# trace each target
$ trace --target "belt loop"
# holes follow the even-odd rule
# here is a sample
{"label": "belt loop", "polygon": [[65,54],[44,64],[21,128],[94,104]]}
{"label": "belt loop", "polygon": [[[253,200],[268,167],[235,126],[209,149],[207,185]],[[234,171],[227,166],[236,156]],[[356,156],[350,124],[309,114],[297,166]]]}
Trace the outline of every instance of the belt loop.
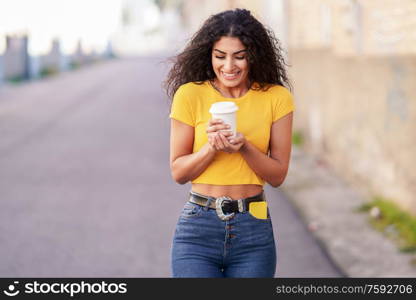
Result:
{"label": "belt loop", "polygon": [[237,200],[238,202],[238,211],[241,213],[245,211],[246,211],[245,205],[245,201],[242,199]]}
{"label": "belt loop", "polygon": [[209,197],[208,197],[207,201],[203,209],[206,211],[208,211],[210,206],[211,202],[216,200],[215,198]]}

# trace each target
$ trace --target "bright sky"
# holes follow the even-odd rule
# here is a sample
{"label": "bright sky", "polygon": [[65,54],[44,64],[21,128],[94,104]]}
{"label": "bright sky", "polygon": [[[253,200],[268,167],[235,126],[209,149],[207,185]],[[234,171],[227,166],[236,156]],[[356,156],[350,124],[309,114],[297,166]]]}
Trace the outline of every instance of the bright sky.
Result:
{"label": "bright sky", "polygon": [[64,53],[68,53],[73,52],[79,39],[83,41],[84,49],[88,51],[94,49],[98,51],[102,50],[106,47],[108,38],[119,26],[121,11],[121,4],[122,0],[0,0],[0,53],[4,52],[4,34],[9,33],[15,33],[28,32],[30,36],[29,48],[30,54],[35,55],[49,52],[52,38],[59,37],[61,41],[61,48]]}

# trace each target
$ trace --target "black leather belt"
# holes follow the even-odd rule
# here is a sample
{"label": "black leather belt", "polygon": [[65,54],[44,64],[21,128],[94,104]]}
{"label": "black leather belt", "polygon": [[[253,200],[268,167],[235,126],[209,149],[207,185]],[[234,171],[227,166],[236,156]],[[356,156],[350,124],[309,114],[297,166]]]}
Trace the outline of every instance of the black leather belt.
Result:
{"label": "black leather belt", "polygon": [[235,213],[248,211],[250,201],[251,202],[255,202],[266,201],[263,191],[255,196],[250,197],[236,200],[233,200],[229,197],[225,196],[217,198],[203,195],[191,191],[189,201],[196,204],[207,207],[207,206],[212,209],[216,209],[217,214],[219,218],[223,220],[227,220],[233,217]]}

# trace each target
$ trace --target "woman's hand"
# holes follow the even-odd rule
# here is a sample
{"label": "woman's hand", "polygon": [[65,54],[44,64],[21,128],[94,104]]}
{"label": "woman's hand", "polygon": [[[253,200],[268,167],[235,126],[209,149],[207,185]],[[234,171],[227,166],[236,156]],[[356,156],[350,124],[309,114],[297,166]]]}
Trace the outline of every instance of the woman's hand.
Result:
{"label": "woman's hand", "polygon": [[237,132],[235,136],[226,137],[222,135],[222,132],[220,132],[220,137],[224,146],[225,147],[221,150],[230,153],[238,152],[241,148],[245,144],[246,140],[243,134],[238,132]]}
{"label": "woman's hand", "polygon": [[218,151],[222,151],[230,153],[238,152],[245,142],[245,137],[241,133],[237,133],[234,137],[231,131],[219,131],[222,130],[226,130],[230,128],[229,125],[223,123],[222,119],[213,119],[215,120],[210,120],[207,129],[208,140],[209,144],[213,150]]}

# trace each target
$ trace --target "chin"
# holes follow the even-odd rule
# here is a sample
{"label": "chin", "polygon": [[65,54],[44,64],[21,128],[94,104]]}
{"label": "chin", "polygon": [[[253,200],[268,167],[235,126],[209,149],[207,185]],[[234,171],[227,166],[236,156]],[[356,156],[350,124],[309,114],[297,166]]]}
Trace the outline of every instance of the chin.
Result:
{"label": "chin", "polygon": [[220,82],[226,87],[233,88],[231,87],[236,87],[242,84],[242,81],[234,82],[225,81],[221,80]]}
{"label": "chin", "polygon": [[222,78],[218,78],[217,76],[218,81],[224,86],[230,88],[237,87],[243,84],[244,84],[245,80],[239,78],[236,80],[227,80]]}

